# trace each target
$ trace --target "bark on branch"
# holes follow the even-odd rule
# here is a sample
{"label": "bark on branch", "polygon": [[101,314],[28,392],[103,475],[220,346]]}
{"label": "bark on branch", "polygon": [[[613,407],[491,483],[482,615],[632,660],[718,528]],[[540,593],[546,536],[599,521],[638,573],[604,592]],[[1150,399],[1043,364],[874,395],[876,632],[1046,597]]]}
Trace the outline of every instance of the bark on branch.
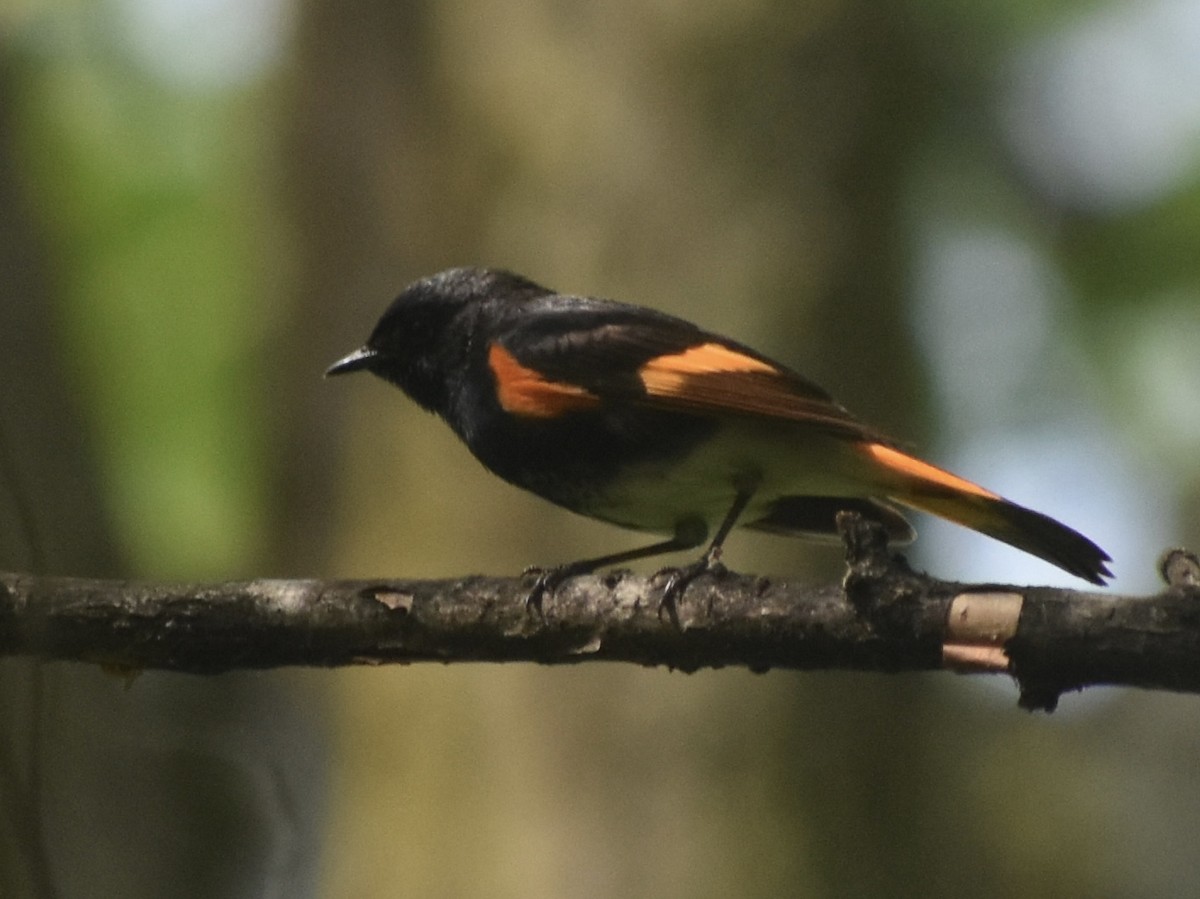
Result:
{"label": "bark on branch", "polygon": [[203,674],[239,669],[432,661],[531,661],[552,665],[604,659],[692,671],[706,667],[874,670],[892,672],[943,669],[1010,674],[1018,680],[1023,708],[1053,710],[1061,693],[1103,683],[1200,693],[1200,563],[1189,552],[1171,551],[1161,562],[1168,588],[1153,597],[1126,597],[1050,588],[950,583],[911,571],[901,558],[890,554],[879,528],[848,514],[842,521],[849,567],[841,586],[814,586],[730,573],[693,582],[678,605],[677,622],[659,614],[659,587],[649,579],[624,573],[575,578],[547,597],[541,617],[525,607],[530,581],[521,578],[349,581],[280,580],[170,585],[0,573],[0,654],[101,663],[128,670],[163,669]]}

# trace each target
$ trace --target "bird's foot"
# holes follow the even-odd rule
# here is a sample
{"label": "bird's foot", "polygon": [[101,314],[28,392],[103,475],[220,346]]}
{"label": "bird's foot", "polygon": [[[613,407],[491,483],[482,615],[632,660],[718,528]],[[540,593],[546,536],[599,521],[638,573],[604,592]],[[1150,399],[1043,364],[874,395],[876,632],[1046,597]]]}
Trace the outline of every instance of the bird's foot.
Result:
{"label": "bird's foot", "polygon": [[719,577],[727,573],[727,569],[720,560],[720,547],[713,547],[696,561],[686,566],[667,568],[661,570],[654,575],[655,579],[666,577],[657,613],[660,620],[665,612],[676,628],[680,627],[677,606],[677,601],[681,599],[688,586],[699,577],[707,573]]}
{"label": "bird's foot", "polygon": [[566,564],[549,568],[534,566],[527,567],[521,574],[525,577],[534,576],[533,584],[525,599],[526,611],[544,619],[543,600],[547,594],[552,594],[566,581],[575,576],[589,573],[593,570],[591,566],[580,564]]}

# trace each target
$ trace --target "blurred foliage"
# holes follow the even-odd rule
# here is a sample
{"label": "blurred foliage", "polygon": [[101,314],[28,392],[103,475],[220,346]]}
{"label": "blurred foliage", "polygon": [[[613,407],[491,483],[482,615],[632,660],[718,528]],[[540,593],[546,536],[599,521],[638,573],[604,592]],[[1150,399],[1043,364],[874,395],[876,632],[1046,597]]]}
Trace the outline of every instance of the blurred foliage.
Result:
{"label": "blurred foliage", "polygon": [[[1154,109],[1102,107],[1119,128],[1045,77],[1071,49],[1094,85],[1129,54],[1172,35],[1125,25],[1187,14],[1178,4],[761,2],[409,2],[173,4],[150,0],[44,1],[0,9],[5,146],[28,211],[0,213],[0,222],[38,239],[46,270],[41,327],[79,421],[57,432],[95,466],[77,513],[114,522],[113,565],[139,577],[448,575],[562,561],[639,542],[510,490],[479,469],[449,432],[378,381],[320,382],[322,368],[361,341],[388,300],[406,281],[454,264],[502,264],[563,290],[615,296],[674,311],[761,347],[824,383],[851,408],[900,438],[940,446],[939,458],[986,462],[963,472],[1055,514],[1082,508],[1071,521],[1114,551],[1130,589],[1150,589],[1153,551],[1200,538],[1196,341],[1200,334],[1197,164],[1155,191],[1099,182],[1153,145]],[[1188,839],[1199,823],[1192,698],[1094,693],[1047,720],[1016,713],[1011,693],[941,677],[656,672],[582,666],[576,671],[461,666],[207,681],[143,679],[129,690],[86,674],[45,695],[14,676],[13,758],[44,755],[44,820],[62,895],[86,895],[89,880],[130,896],[134,879],[85,846],[82,809],[156,806],[128,840],[161,860],[161,881],[185,877],[193,894],[376,896],[1184,895],[1196,888]],[[817,579],[838,576],[838,552],[737,535],[726,556],[735,567]],[[125,737],[98,739],[91,761],[73,744],[106,720]],[[970,537],[948,573],[983,580]],[[14,449],[17,472],[55,442],[45,434]],[[54,752],[30,735],[43,713],[56,720]],[[245,45],[241,60],[208,65],[203,54]],[[930,525],[916,550],[958,545]],[[333,731],[327,770],[321,737],[328,690]],[[996,570],[1046,574],[1006,554]],[[80,540],[63,521],[43,528],[64,544]],[[51,494],[25,486],[18,491],[35,508]],[[124,758],[161,767],[110,772]],[[21,309],[14,280],[0,302]],[[1184,138],[1171,151],[1200,160]],[[10,549],[4,564],[34,564]],[[206,870],[206,852],[231,863]]]}
{"label": "blurred foliage", "polygon": [[98,452],[122,543],[139,571],[154,576],[252,571],[263,522],[263,445],[258,350],[265,338],[271,304],[265,275],[279,250],[279,226],[271,224],[262,150],[268,125],[253,97],[180,93],[134,69],[97,10],[73,19],[66,10],[32,17],[7,43],[18,131],[13,136],[40,224],[48,236],[62,302],[59,317],[68,377],[87,402],[82,403]]}

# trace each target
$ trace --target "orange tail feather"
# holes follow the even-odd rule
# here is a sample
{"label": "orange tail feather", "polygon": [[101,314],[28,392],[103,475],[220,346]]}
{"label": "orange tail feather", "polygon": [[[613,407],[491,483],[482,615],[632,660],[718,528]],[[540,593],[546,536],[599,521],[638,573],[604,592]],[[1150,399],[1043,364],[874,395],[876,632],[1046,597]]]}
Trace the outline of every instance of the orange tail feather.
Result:
{"label": "orange tail feather", "polygon": [[865,444],[864,450],[877,464],[888,472],[889,498],[897,503],[947,519],[1027,552],[1094,584],[1103,585],[1111,573],[1106,564],[1112,559],[1096,544],[1078,532],[1045,515],[1018,505],[971,482],[882,444]]}

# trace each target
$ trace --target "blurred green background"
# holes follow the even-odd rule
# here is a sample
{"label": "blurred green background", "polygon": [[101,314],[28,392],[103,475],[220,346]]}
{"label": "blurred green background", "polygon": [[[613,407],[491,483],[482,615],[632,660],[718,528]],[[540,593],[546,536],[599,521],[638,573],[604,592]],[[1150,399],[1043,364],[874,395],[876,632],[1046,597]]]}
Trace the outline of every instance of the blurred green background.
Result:
{"label": "blurred green background", "polygon": [[[632,546],[642,539],[550,507],[486,475],[444,427],[374,379],[322,382],[323,367],[360,343],[390,298],[408,281],[458,263],[506,266],[564,291],[614,296],[676,312],[746,341],[809,374],[863,417],[966,476],[1081,528],[1115,556],[1119,591],[1154,591],[1157,552],[1200,540],[1200,4],[1192,0],[1034,3],[680,0],[471,0],[460,4],[381,0],[5,0],[0,20],[0,564],[6,569],[155,578],[442,576],[508,572]],[[940,675],[674,673],[592,665],[573,670],[479,666],[276,672],[205,679],[146,673],[129,684],[87,666],[0,664],[0,896],[378,897],[1181,896],[1200,891],[1200,710],[1196,698],[1113,690],[1066,697],[1053,717],[1017,712],[1012,685]],[[945,577],[1072,584],[1049,566],[951,526],[922,520],[914,561]],[[816,580],[839,575],[839,551],[738,534],[726,554],[732,567]]]}

